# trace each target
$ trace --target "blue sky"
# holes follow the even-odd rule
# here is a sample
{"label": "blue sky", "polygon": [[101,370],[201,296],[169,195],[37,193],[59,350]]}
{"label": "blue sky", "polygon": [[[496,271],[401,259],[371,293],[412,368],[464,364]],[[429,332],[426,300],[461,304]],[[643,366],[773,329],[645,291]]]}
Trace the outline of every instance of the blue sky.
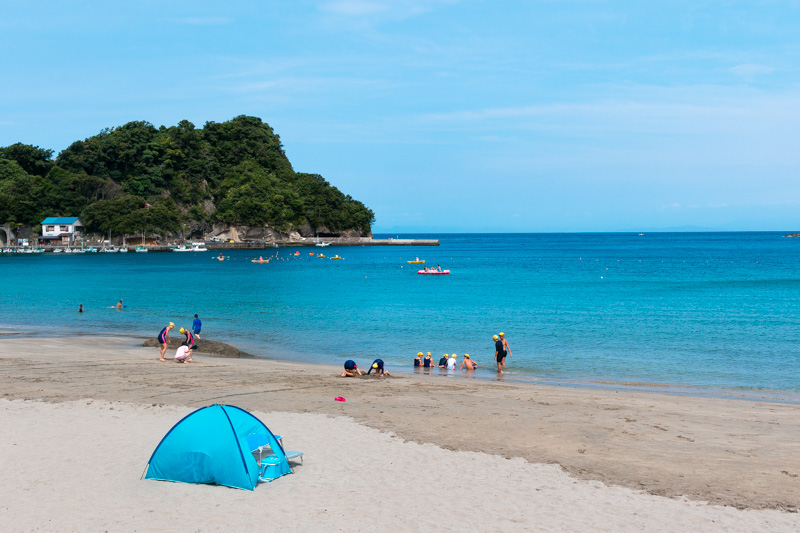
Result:
{"label": "blue sky", "polygon": [[725,230],[800,230],[800,1],[407,0],[251,1],[162,0],[121,3],[91,0],[81,2],[0,0],[0,146],[23,142],[60,151],[72,142],[136,119],[170,126],[185,118],[199,126],[243,114],[258,116],[275,128],[296,171],[317,173],[376,211],[375,232],[450,231],[608,231],[695,227]]}

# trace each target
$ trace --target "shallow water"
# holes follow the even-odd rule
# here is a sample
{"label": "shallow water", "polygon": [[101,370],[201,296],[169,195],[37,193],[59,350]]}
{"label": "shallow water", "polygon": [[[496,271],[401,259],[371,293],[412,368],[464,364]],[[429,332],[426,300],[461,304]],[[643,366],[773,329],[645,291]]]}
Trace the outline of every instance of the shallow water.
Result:
{"label": "shallow water", "polygon": [[[156,335],[169,320],[189,328],[194,312],[203,319],[203,335],[230,342],[260,356],[339,364],[350,357],[365,368],[377,356],[393,368],[410,369],[414,353],[431,351],[436,362],[443,353],[469,354],[485,367],[472,375],[492,377],[493,333],[505,331],[514,355],[508,362],[508,377],[592,386],[619,386],[696,393],[798,398],[800,369],[800,239],[785,238],[782,233],[705,233],[599,234],[456,234],[428,236],[442,239],[440,247],[357,247],[292,248],[229,252],[225,261],[215,260],[217,253],[81,254],[1,255],[0,266],[4,286],[0,299],[0,322],[10,328],[34,329],[44,333],[78,332]],[[406,261],[418,257],[452,270],[449,276],[420,276]],[[344,256],[342,261],[312,258],[311,252]],[[253,258],[279,255],[268,264],[250,263]],[[128,307],[122,311],[107,308],[122,298]],[[81,302],[87,312],[76,313]]]}

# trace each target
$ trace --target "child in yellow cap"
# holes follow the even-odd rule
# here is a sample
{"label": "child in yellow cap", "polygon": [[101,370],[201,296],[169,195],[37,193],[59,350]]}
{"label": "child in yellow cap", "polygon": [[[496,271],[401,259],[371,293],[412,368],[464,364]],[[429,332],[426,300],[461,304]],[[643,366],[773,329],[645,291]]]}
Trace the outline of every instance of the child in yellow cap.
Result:
{"label": "child in yellow cap", "polygon": [[169,331],[175,327],[175,325],[173,322],[169,322],[168,326],[162,329],[157,338],[160,345],[160,361],[165,362],[166,360],[164,357],[167,347],[169,343]]}

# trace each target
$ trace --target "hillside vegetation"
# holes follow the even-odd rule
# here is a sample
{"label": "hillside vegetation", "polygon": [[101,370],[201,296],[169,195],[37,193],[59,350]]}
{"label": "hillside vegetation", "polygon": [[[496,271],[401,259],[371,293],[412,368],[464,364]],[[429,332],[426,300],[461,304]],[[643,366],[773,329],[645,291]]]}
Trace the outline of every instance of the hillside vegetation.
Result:
{"label": "hillside vegetation", "polygon": [[257,117],[240,116],[223,123],[208,122],[200,130],[186,120],[173,127],[156,127],[147,122],[133,122],[103,131],[85,140],[75,142],[53,159],[53,151],[19,143],[0,149],[0,223],[6,222],[35,225],[48,216],[79,216],[88,232],[117,235],[141,233],[146,225],[148,232],[178,234],[184,224],[196,232],[209,228],[213,224],[269,227],[284,231],[300,228],[323,229],[328,234],[354,230],[367,235],[374,220],[374,213],[360,202],[341,192],[319,175],[295,172],[285,154],[278,135]]}

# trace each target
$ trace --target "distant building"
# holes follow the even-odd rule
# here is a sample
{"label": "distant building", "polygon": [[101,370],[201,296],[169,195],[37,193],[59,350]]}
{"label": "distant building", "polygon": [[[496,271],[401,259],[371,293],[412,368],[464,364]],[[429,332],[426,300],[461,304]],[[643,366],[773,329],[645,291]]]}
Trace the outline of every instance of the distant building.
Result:
{"label": "distant building", "polygon": [[39,242],[50,244],[62,244],[67,245],[72,243],[77,238],[82,237],[82,230],[83,226],[77,217],[48,217],[41,222],[42,236],[38,238]]}

